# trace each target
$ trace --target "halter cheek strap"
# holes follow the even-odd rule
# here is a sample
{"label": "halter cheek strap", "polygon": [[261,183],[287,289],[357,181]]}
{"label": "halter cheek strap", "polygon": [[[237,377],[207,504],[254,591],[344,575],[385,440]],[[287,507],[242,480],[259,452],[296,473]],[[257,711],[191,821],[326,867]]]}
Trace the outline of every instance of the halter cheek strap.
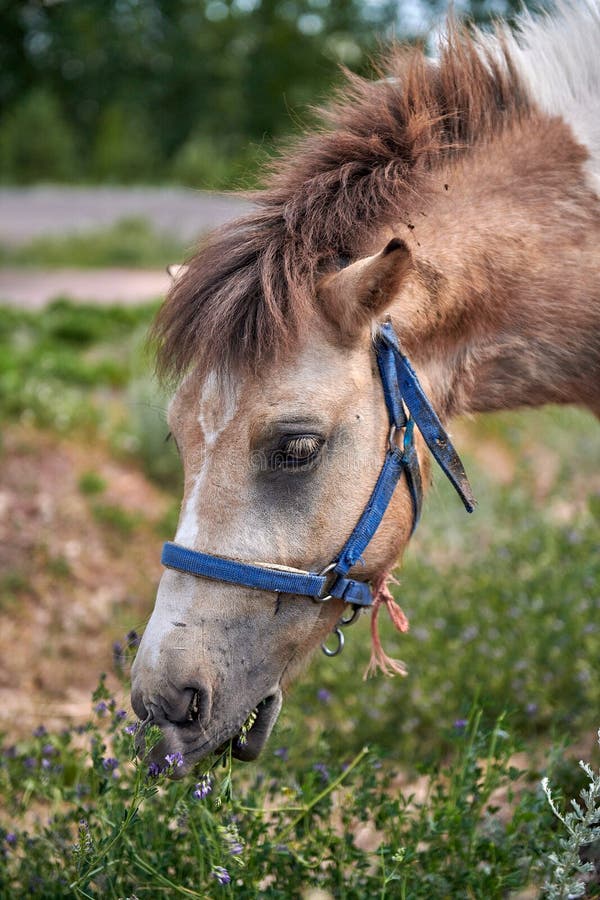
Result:
{"label": "halter cheek strap", "polygon": [[390,322],[380,326],[379,338],[386,348],[376,353],[381,374],[383,365],[386,370],[386,375],[382,374],[382,379],[388,412],[395,401],[393,397],[388,401],[386,384],[389,371],[394,368],[397,380],[394,385],[397,389],[397,395],[405,404],[409,410],[412,418],[417,425],[432,455],[461,498],[467,512],[473,512],[476,502],[463,465],[447,434],[424,391],[408,358],[402,354],[397,336]]}
{"label": "halter cheek strap", "polygon": [[[319,573],[285,568],[277,565],[248,563],[191,550],[171,542],[165,542],[162,555],[162,565],[193,575],[264,591],[304,596],[320,602],[335,598],[358,607],[369,607],[373,601],[372,589],[368,583],[347,577],[349,570],[358,563],[381,523],[400,478],[404,474],[412,501],[414,531],[421,514],[423,491],[417,453],[414,441],[414,428],[416,424],[432,454],[460,496],[468,512],[473,512],[475,501],[463,465],[439,419],[432,407],[409,361],[402,353],[391,322],[381,326],[375,341],[375,349],[390,426],[389,444],[383,465],[369,500],[352,533],[332,563]],[[404,428],[402,447],[397,444],[396,436]]]}

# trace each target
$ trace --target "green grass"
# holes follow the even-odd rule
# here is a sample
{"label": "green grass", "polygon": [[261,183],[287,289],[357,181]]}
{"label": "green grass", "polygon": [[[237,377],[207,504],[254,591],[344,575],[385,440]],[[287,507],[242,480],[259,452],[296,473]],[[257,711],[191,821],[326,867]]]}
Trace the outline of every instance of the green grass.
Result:
{"label": "green grass", "polygon": [[133,362],[132,347],[140,345],[156,306],[130,308],[116,307],[106,310],[90,305],[78,305],[65,300],[57,300],[42,313],[31,313],[7,307],[0,308],[0,417],[22,418],[34,424],[64,432],[99,428],[106,420],[110,397],[115,391],[124,390],[130,379]]}
{"label": "green grass", "polygon": [[[523,775],[509,763],[513,746],[500,721],[488,734],[481,729],[479,712],[475,710],[468,724],[453,735],[450,762],[432,775],[427,802],[417,803],[393,787],[393,772],[382,770],[378,755],[363,747],[354,757],[308,753],[294,768],[273,753],[244,779],[243,787],[234,781],[229,752],[209,770],[192,782],[170,783],[133,759],[133,748],[114,700],[101,686],[94,699],[96,715],[85,725],[80,741],[72,731],[53,736],[43,732],[13,748],[4,748],[0,782],[15,823],[0,831],[6,863],[0,870],[2,896],[25,890],[32,897],[128,896],[166,888],[175,896],[210,897],[233,893],[239,897],[291,897],[312,885],[343,897],[387,896],[423,898],[465,896],[500,898],[529,882],[537,867],[543,871],[542,837],[552,849],[556,843],[540,790],[530,789],[522,794],[508,823],[492,825],[489,809],[495,790],[504,785],[514,788]],[[51,821],[30,828],[17,825],[31,807],[52,809]],[[373,848],[364,850],[356,840],[357,832],[368,825],[379,832]]]}
{"label": "green grass", "polygon": [[[585,772],[589,779],[587,827],[565,840],[542,790],[541,775],[557,781],[559,753],[552,754],[543,771],[522,771],[512,762],[518,746],[507,722],[501,717],[486,730],[481,709],[473,706],[469,718],[448,732],[446,756],[421,767],[428,785],[422,798],[398,787],[393,764],[376,750],[363,747],[355,754],[336,752],[321,741],[317,746],[309,739],[300,716],[287,726],[303,756],[292,765],[281,751],[267,750],[259,765],[234,771],[230,748],[198,769],[195,778],[172,782],[165,778],[178,767],[177,759],[165,760],[162,773],[136,757],[126,715],[101,682],[93,698],[93,715],[83,727],[53,735],[40,726],[31,738],[1,749],[0,786],[7,805],[0,828],[0,897],[26,894],[34,898],[165,895],[204,898],[223,896],[289,898],[313,888],[344,898],[384,897],[421,899],[467,897],[500,900],[521,889],[539,886],[549,874],[548,896],[567,899],[585,870],[578,862],[577,842],[588,840],[599,817],[600,780],[589,767]],[[146,737],[151,748],[160,735],[155,727]]]}
{"label": "green grass", "polygon": [[0,572],[0,612],[12,611],[18,607],[19,598],[31,590],[31,586],[28,578],[22,571],[9,567]]}
{"label": "green grass", "polygon": [[[180,483],[180,464],[173,442],[166,443],[166,396],[151,376],[151,364],[145,342],[147,331],[157,308],[156,304],[134,307],[99,307],[58,299],[40,314],[0,306],[0,418],[17,419],[64,434],[94,436],[109,442],[117,453],[141,460],[145,471],[158,482],[177,489]],[[79,485],[84,494],[87,487]]]}
{"label": "green grass", "polygon": [[92,513],[97,522],[106,527],[108,530],[121,536],[126,536],[130,535],[141,521],[139,516],[130,513],[122,507],[115,504],[99,503],[94,503],[92,507]]}
{"label": "green grass", "polygon": [[[179,784],[153,780],[130,760],[131,746],[113,707],[81,733],[46,738],[57,750],[44,757],[42,738],[23,742],[0,763],[0,794],[5,797],[4,828],[17,839],[5,848],[6,868],[0,867],[0,895],[137,897],[162,892],[168,896],[290,897],[314,886],[334,897],[503,898],[532,884],[537,891],[561,854],[560,827],[539,785],[544,774],[568,797],[581,788],[578,768],[569,761],[569,746],[590,746],[600,721],[600,682],[596,675],[600,648],[600,497],[591,490],[599,465],[598,423],[578,411],[550,410],[482,418],[470,427],[466,462],[480,506],[468,517],[442,477],[437,479],[400,573],[396,596],[411,620],[411,632],[401,637],[384,621],[381,634],[388,653],[407,661],[407,678],[360,680],[369,658],[369,625],[366,615],[347,632],[345,652],[333,661],[318,655],[289,698],[265,754],[255,766],[215,769],[212,793],[202,802],[192,796],[197,779]],[[0,317],[0,401],[4,415],[62,431],[70,417],[69,434],[93,433],[167,485],[178,482],[178,465],[172,443],[165,444],[164,398],[157,391],[140,348],[152,310],[100,310],[61,303],[39,316],[10,312]],[[123,534],[137,526],[127,511],[98,501],[104,485],[85,477],[79,485],[104,523]],[[504,484],[479,450],[490,443],[514,465],[514,475]],[[176,528],[176,490],[172,508],[158,528],[168,538]],[[428,778],[429,792],[417,802],[409,798],[420,775]],[[102,764],[109,756],[119,759],[117,778]],[[219,866],[228,870],[232,884],[218,883]],[[117,377],[102,363],[109,359],[117,366]],[[358,833],[375,835],[367,848]]]}
{"label": "green grass", "polygon": [[39,237],[24,245],[18,246],[0,245],[0,265],[9,266],[92,268],[115,267],[163,268],[170,264],[182,262],[190,249],[170,234],[157,232],[146,220],[138,218],[124,218],[110,227],[65,235]]}
{"label": "green grass", "polygon": [[78,486],[80,491],[85,495],[93,495],[101,493],[106,489],[107,484],[105,479],[97,473],[93,471],[83,472],[78,481]]}

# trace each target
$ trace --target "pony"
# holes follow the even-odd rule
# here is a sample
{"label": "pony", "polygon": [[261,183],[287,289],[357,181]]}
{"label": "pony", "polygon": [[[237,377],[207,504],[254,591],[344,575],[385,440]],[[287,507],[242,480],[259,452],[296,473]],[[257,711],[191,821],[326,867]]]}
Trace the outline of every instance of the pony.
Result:
{"label": "pony", "polygon": [[[275,587],[291,573],[326,573],[374,495],[382,463],[408,425],[406,417],[391,430],[375,349],[383,326],[392,328],[442,424],[461,414],[554,403],[582,405],[600,416],[600,7],[596,0],[559,3],[550,15],[521,17],[515,32],[500,24],[491,35],[450,23],[435,60],[414,47],[392,46],[373,80],[346,73],[344,86],[321,113],[320,125],[296,141],[273,166],[249,213],[214,232],[176,279],[154,324],[158,371],[177,385],[167,416],[184,468],[184,492],[175,543],[197,559],[218,559],[221,570],[278,572],[257,587],[168,563],[132,670],[132,704],[139,719],[161,727],[164,737],[152,754],[181,753],[180,775],[232,738],[239,759],[256,759],[278,718],[283,692],[344,615],[345,597],[310,598]],[[399,629],[407,626],[386,585],[409,540],[417,513],[409,477],[401,477],[370,541],[348,569],[356,589],[372,585],[375,612],[385,603]],[[429,452],[418,427],[412,446],[423,481],[429,481]],[[374,662],[393,672],[402,668],[383,654],[374,626]]]}

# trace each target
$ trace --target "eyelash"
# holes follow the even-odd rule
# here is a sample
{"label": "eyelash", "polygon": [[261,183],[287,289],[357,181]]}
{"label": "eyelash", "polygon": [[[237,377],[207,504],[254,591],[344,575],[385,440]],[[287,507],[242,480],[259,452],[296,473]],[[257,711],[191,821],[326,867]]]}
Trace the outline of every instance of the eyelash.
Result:
{"label": "eyelash", "polygon": [[270,461],[270,468],[277,470],[293,470],[297,471],[309,468],[319,457],[324,443],[323,439],[317,435],[299,435],[284,441],[272,453]]}
{"label": "eyelash", "polygon": [[[270,468],[276,470],[300,470],[309,468],[317,459],[325,442],[319,435],[298,435],[284,442],[272,453],[270,461]],[[177,445],[170,430],[165,437],[165,444],[172,440]]]}
{"label": "eyelash", "polygon": [[171,431],[169,431],[166,436],[165,439],[165,443],[169,443],[172,440],[174,444],[178,454],[180,454],[179,447],[177,441],[173,435]]}

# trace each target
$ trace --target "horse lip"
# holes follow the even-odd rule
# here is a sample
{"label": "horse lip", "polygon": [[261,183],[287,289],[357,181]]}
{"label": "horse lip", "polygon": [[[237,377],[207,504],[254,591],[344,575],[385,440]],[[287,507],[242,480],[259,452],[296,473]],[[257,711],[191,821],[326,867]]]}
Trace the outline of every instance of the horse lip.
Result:
{"label": "horse lip", "polygon": [[196,763],[213,753],[218,753],[226,748],[229,739],[233,740],[232,755],[241,761],[252,761],[258,757],[268,738],[277,719],[282,706],[282,690],[279,686],[275,691],[262,700],[257,706],[257,716],[252,728],[247,732],[245,744],[241,744],[238,739],[240,732],[239,726],[225,741],[221,738],[216,749],[212,741],[208,740],[198,746],[198,738],[195,729],[167,723],[159,724],[164,735],[148,755],[144,753],[144,731],[142,727],[136,737],[136,748],[139,756],[144,757],[148,763],[155,763],[163,767],[166,753],[182,752],[184,762],[182,766],[177,766],[169,773],[170,777],[177,780],[188,775]]}
{"label": "horse lip", "polygon": [[232,752],[234,758],[243,761],[253,761],[258,757],[269,737],[281,710],[282,704],[282,689],[278,687],[276,691],[262,700],[258,705],[256,719],[246,736],[243,744],[239,739],[235,740]]}

